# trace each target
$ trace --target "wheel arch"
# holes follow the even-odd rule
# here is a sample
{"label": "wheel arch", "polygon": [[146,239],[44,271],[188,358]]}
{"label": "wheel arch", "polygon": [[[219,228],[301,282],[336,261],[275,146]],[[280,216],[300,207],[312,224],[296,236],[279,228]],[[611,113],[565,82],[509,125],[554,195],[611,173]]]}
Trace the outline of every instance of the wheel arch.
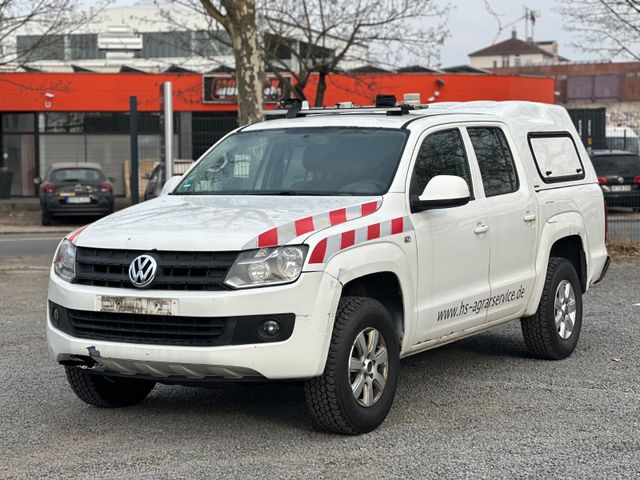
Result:
{"label": "wheel arch", "polygon": [[589,259],[586,253],[589,247],[583,218],[578,212],[568,212],[551,217],[544,226],[540,239],[536,261],[536,279],[531,297],[523,316],[533,315],[536,311],[541,298],[550,258],[555,257],[567,258],[573,265],[580,281],[582,293],[587,291],[589,283]]}
{"label": "wheel arch", "polygon": [[403,251],[397,244],[390,242],[378,242],[343,251],[331,258],[326,268],[326,272],[335,277],[342,286],[340,297],[349,295],[373,298],[379,301],[389,309],[399,334],[402,351],[406,349],[414,332],[416,315],[414,294],[415,276],[415,271],[410,268],[409,263]]}

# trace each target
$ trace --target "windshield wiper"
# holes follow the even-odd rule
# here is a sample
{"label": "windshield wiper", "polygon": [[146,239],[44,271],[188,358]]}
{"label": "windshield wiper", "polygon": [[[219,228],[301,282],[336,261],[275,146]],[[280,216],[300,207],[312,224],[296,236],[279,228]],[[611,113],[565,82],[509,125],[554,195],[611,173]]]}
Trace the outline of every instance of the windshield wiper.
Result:
{"label": "windshield wiper", "polygon": [[346,196],[350,196],[351,194],[347,192],[318,191],[307,191],[285,190],[279,191],[258,191],[246,192],[247,195],[254,195],[277,196]]}
{"label": "windshield wiper", "polygon": [[208,195],[212,196],[216,195],[225,196],[368,196],[373,194],[346,192],[316,191],[277,190],[279,191],[265,191],[253,190],[251,191],[231,191],[227,192],[221,191],[202,191],[194,192],[196,191],[175,192],[171,194],[176,195],[200,195],[204,196]]}

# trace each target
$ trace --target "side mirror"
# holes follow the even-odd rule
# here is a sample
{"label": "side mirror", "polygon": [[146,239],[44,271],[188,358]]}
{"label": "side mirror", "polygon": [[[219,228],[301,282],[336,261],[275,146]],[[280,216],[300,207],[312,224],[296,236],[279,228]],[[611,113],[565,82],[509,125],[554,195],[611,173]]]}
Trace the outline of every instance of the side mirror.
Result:
{"label": "side mirror", "polygon": [[109,182],[112,183],[114,183],[118,180],[114,177],[108,177]]}
{"label": "side mirror", "polygon": [[172,176],[164,185],[161,191],[160,195],[163,196],[168,194],[172,192],[177,186],[180,182],[182,178],[182,176],[178,175],[176,176]]}
{"label": "side mirror", "polygon": [[42,179],[40,177],[36,177],[33,179],[33,183],[36,185],[38,185],[42,184]]}
{"label": "side mirror", "polygon": [[151,174],[149,173],[144,173],[141,175],[141,179],[148,180],[152,179],[151,178]]}
{"label": "side mirror", "polygon": [[470,193],[467,182],[461,177],[449,175],[439,175],[432,178],[426,186],[422,194],[416,199],[412,199],[411,206],[412,212],[417,212],[429,209],[454,207],[464,205],[470,201]]}

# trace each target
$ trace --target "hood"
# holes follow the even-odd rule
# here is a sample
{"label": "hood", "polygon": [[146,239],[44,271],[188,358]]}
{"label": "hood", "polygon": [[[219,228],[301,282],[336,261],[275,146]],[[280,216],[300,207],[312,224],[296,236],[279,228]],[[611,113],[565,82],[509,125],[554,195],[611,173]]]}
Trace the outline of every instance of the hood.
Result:
{"label": "hood", "polygon": [[198,196],[166,195],[117,212],[90,225],[79,234],[75,243],[79,246],[116,249],[192,251],[224,251],[245,249],[255,245],[259,236],[274,229],[287,226],[299,220],[370,202],[380,202],[381,197],[254,196]]}

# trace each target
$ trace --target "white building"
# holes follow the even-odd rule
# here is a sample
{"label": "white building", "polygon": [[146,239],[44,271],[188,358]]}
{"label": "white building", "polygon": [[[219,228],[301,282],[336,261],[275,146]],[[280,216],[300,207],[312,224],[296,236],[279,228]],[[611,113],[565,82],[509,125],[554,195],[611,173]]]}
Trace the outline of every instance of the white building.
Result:
{"label": "white building", "polygon": [[[52,72],[81,71],[115,72],[124,67],[149,72],[161,72],[174,68],[204,73],[217,69],[229,71],[234,68],[234,59],[226,32],[209,18],[184,7],[169,5],[139,4],[141,5],[108,8],[102,11],[88,23],[78,26],[68,33],[51,36],[44,43],[36,25],[29,25],[8,38],[0,50],[10,57],[18,53],[19,67]],[[286,32],[290,47],[298,50],[306,48],[304,32],[294,26],[286,26],[278,32],[269,32],[267,26],[274,23],[258,21],[264,38],[268,41],[268,34]],[[340,68],[347,70],[368,64],[368,47],[361,45],[352,45],[348,59],[341,63]],[[324,46],[330,53],[344,46],[344,41],[338,38],[327,36]],[[295,69],[296,56],[281,49],[278,53],[280,58]],[[40,42],[38,49],[32,48]]]}
{"label": "white building", "polygon": [[504,68],[532,65],[542,65],[564,63],[568,62],[569,60],[559,55],[557,42],[553,41],[536,42],[530,41],[525,41],[518,39],[515,30],[509,39],[474,52],[468,55],[472,67],[483,69]]}

